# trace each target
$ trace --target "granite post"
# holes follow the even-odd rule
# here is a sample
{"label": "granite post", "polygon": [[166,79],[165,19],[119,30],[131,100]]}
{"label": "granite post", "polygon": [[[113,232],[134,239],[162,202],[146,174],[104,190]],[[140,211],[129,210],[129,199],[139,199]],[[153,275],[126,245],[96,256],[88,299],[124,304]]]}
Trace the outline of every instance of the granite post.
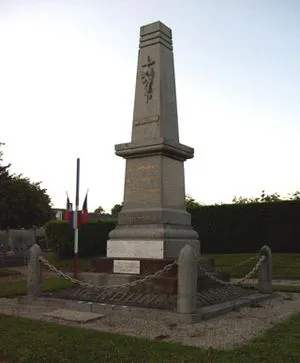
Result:
{"label": "granite post", "polygon": [[28,290],[28,296],[35,297],[39,296],[41,292],[42,276],[42,272],[41,263],[39,259],[40,256],[42,256],[42,252],[39,246],[40,245],[34,244],[30,249],[30,253],[28,265],[28,276],[27,280]]}
{"label": "granite post", "polygon": [[271,250],[268,246],[264,245],[261,249],[260,252],[261,256],[264,256],[265,258],[262,262],[260,267],[259,280],[259,291],[260,293],[271,294],[272,292],[272,254]]}
{"label": "granite post", "polygon": [[181,251],[179,255],[178,264],[178,278],[177,301],[177,312],[185,314],[192,313],[196,312],[196,300],[197,284],[198,260],[196,257],[195,252],[191,246],[187,244]]}
{"label": "granite post", "polygon": [[107,257],[114,259],[114,272],[118,272],[121,268],[124,273],[132,273],[139,274],[140,268],[140,259],[151,259],[164,260],[177,259],[182,248],[187,244],[192,246],[196,255],[200,255],[200,245],[198,234],[192,229],[190,214],[186,211],[185,198],[184,161],[194,157],[194,149],[180,143],[179,138],[172,37],[172,30],[159,21],[141,27],[132,129],[131,142],[114,146],[117,155],[126,159],[126,169],[123,208],[118,216],[118,223],[115,229],[110,232],[109,239],[107,243]]}

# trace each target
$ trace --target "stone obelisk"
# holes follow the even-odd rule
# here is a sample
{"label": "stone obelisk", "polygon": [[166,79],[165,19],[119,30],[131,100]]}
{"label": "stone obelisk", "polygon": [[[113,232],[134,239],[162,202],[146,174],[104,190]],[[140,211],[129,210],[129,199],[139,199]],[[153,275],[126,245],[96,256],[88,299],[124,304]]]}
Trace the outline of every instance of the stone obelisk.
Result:
{"label": "stone obelisk", "polygon": [[198,236],[191,226],[190,214],[186,211],[185,200],[184,161],[194,157],[194,149],[180,143],[179,138],[175,80],[172,37],[172,30],[159,21],[141,27],[139,48],[131,142],[114,146],[116,154],[126,159],[126,170],[123,208],[119,214],[117,227],[110,233],[107,245],[107,257],[114,259],[114,272],[140,273],[140,263],[145,259],[171,260],[176,259],[185,244],[190,244],[198,255],[200,247]]}

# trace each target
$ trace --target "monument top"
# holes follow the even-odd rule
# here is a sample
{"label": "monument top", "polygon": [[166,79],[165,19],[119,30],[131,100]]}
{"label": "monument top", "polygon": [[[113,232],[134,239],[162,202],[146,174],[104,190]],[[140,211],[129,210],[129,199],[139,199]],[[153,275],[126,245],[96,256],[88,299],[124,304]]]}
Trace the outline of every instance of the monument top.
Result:
{"label": "monument top", "polygon": [[193,157],[194,151],[193,149],[180,143],[179,138],[176,93],[172,38],[172,30],[159,21],[146,25],[140,27],[140,36],[138,62],[132,130],[131,143],[120,144],[115,146],[116,154],[126,158],[131,158],[143,155],[167,155],[179,160],[185,160]]}
{"label": "monument top", "polygon": [[157,20],[157,22],[142,26],[140,29],[140,43],[139,45],[140,49],[143,48],[159,43],[172,50],[172,32],[170,28],[169,28],[161,22]]}
{"label": "monument top", "polygon": [[141,26],[140,31],[140,35],[143,36],[154,32],[158,32],[158,31],[163,33],[170,38],[172,38],[172,30],[160,21],[157,21],[143,26]]}

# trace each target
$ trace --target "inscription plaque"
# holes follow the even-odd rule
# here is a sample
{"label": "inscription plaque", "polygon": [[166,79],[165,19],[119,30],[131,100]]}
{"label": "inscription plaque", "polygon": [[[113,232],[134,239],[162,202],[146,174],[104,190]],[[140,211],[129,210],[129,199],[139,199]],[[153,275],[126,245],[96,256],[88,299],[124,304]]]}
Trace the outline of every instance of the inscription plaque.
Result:
{"label": "inscription plaque", "polygon": [[163,259],[164,251],[164,240],[114,240],[116,239],[107,241],[107,257],[114,258],[150,258],[148,259],[154,258]]}
{"label": "inscription plaque", "polygon": [[139,274],[140,272],[140,261],[132,260],[114,260],[113,263],[113,273],[126,274]]}

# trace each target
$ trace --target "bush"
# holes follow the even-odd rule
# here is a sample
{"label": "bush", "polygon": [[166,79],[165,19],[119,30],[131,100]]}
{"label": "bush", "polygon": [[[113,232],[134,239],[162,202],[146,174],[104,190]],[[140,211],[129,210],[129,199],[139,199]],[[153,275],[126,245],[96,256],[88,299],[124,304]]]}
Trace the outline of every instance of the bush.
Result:
{"label": "bush", "polygon": [[[106,255],[106,244],[109,232],[115,228],[116,222],[117,221],[111,220],[104,221],[99,220],[95,221],[92,221],[79,227],[79,238],[78,251],[81,257],[85,257]],[[72,258],[74,251],[74,229],[65,221],[49,221],[45,228],[49,247],[54,251],[58,253],[61,258]]]}
{"label": "bush", "polygon": [[213,206],[207,206],[191,209],[192,224],[195,230],[199,233],[202,253],[237,253],[256,252],[264,244],[269,245],[273,252],[288,252],[293,253],[300,252],[300,225],[299,221],[300,211],[300,201],[279,201],[281,202],[238,204]]}
{"label": "bush", "polygon": [[[258,251],[263,244],[269,245],[273,252],[282,253],[300,253],[300,201],[279,201],[281,202],[238,204],[211,206],[203,206],[188,210],[191,214],[193,227],[199,233],[202,253],[249,253]],[[79,230],[79,252],[81,256],[93,256],[106,255],[106,244],[109,232],[115,228],[116,220],[102,221],[96,220],[81,226]],[[74,236],[74,231],[66,222],[52,221],[46,225],[46,233],[50,247],[62,257],[69,258],[73,256]]]}

